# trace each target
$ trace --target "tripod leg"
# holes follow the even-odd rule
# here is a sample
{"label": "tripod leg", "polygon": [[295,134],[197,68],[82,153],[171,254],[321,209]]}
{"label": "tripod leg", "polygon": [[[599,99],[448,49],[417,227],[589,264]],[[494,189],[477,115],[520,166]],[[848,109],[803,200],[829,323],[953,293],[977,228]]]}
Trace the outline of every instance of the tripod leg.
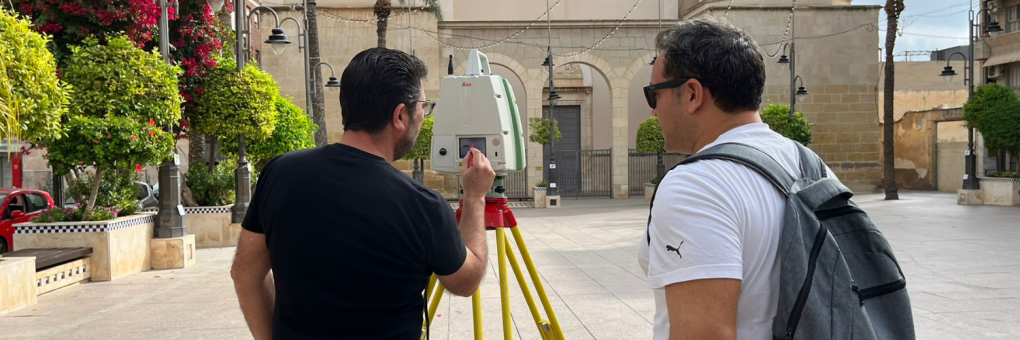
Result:
{"label": "tripod leg", "polygon": [[555,340],[556,338],[552,331],[548,322],[542,319],[539,311],[523,273],[517,260],[516,256],[512,250],[509,239],[504,239],[507,251],[506,253],[509,259],[510,264],[513,270],[534,320],[543,340]]}
{"label": "tripod leg", "polygon": [[482,306],[481,304],[480,287],[472,296],[473,323],[474,335],[474,340],[483,340],[484,336],[482,322]]}
{"label": "tripod leg", "polygon": [[427,327],[431,327],[439,304],[445,290],[441,284],[437,285],[438,277],[433,273],[428,283],[425,293],[427,297],[427,301],[430,301],[427,317],[427,321],[423,323],[422,339],[425,339],[425,335],[427,334]]}
{"label": "tripod leg", "polygon": [[504,340],[511,340],[513,337],[512,323],[510,311],[510,301],[508,284],[508,277],[506,259],[506,239],[505,228],[497,227],[496,230],[498,254],[498,259],[499,281],[501,297],[501,305],[503,326]]}
{"label": "tripod leg", "polygon": [[518,227],[515,227],[511,229],[519,250],[531,277],[534,285],[549,318],[554,334],[559,339],[564,339],[563,333],[545,291],[526,246]]}

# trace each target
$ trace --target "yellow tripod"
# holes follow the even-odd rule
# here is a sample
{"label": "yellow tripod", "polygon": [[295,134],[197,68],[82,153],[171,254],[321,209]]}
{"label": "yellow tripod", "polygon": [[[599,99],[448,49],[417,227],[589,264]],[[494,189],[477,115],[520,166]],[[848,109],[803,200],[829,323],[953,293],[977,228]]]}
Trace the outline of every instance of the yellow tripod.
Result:
{"label": "yellow tripod", "polygon": [[[514,216],[507,203],[507,197],[486,198],[485,213],[486,230],[495,230],[498,255],[499,282],[501,299],[501,309],[504,339],[509,340],[513,338],[513,330],[510,309],[509,285],[507,267],[508,259],[534,320],[543,340],[561,340],[565,339],[521,234]],[[548,316],[548,320],[543,319],[532,295],[506,232],[507,228],[511,231],[545,311]],[[430,304],[427,315],[427,323],[431,323],[445,290],[441,284],[437,284],[437,276],[433,275],[429,281],[426,292]],[[472,295],[474,340],[483,340],[481,301],[480,289]],[[461,209],[458,208],[456,217],[460,221]],[[423,340],[425,336],[423,324]],[[497,178],[499,183],[503,178]]]}

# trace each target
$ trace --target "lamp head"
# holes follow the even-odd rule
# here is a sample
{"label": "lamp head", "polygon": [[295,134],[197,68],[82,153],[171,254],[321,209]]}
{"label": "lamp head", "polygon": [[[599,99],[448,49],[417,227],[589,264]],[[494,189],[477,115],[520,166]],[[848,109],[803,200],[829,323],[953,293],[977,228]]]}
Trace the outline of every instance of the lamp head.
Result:
{"label": "lamp head", "polygon": [[284,32],[281,28],[274,28],[270,31],[273,32],[265,42],[272,45],[274,53],[278,55],[282,54],[285,50],[287,45],[292,43],[287,37]]}
{"label": "lamp head", "polygon": [[548,99],[551,106],[555,106],[558,101],[558,100],[562,98],[555,90],[554,90],[549,93],[549,95]]}
{"label": "lamp head", "polygon": [[994,21],[992,21],[988,26],[987,31],[992,38],[996,38],[1002,31],[1002,29],[998,22]]}
{"label": "lamp head", "polygon": [[207,5],[212,9],[212,12],[219,12],[222,8],[224,6],[225,0],[206,0]]}
{"label": "lamp head", "polygon": [[944,78],[945,82],[947,83],[951,82],[953,78],[956,74],[952,67],[953,66],[945,66],[943,71],[942,71],[940,75]]}
{"label": "lamp head", "polygon": [[334,76],[330,76],[329,79],[325,85],[326,88],[332,93],[336,93],[339,89],[341,85],[337,78]]}

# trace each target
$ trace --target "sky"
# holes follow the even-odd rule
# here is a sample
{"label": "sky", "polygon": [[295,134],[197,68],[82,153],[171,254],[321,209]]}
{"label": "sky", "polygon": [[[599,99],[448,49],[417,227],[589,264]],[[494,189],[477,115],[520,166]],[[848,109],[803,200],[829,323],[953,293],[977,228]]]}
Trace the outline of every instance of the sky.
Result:
{"label": "sky", "polygon": [[[896,42],[895,53],[899,54],[895,60],[906,60],[905,56],[899,53],[910,51],[926,51],[937,50],[967,44],[968,11],[972,0],[905,0],[905,9],[901,15],[900,28],[904,34],[898,37]],[[887,26],[887,21],[884,8],[880,12],[879,27],[884,30],[879,32],[879,47],[884,48],[886,36],[884,31]],[[886,0],[853,0],[852,5],[885,5]],[[928,53],[921,55],[910,56],[910,61],[924,61],[929,60]],[[978,1],[973,0],[975,13],[979,10]]]}

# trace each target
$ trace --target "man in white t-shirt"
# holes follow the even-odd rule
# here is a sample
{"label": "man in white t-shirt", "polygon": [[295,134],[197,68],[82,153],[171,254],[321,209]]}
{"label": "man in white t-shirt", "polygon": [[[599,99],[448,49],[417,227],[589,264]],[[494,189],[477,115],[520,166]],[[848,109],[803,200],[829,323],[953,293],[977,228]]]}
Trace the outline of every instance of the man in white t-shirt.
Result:
{"label": "man in white t-shirt", "polygon": [[[728,339],[753,340],[772,339],[771,327],[777,306],[779,279],[777,252],[786,199],[765,178],[744,166],[724,160],[707,160],[680,166],[667,173],[658,186],[646,235],[640,240],[639,259],[655,298],[654,340],[696,339],[701,340]],[[798,149],[794,142],[770,130],[757,114],[766,78],[763,58],[754,40],[740,29],[708,17],[683,21],[658,35],[657,46],[661,52],[653,67],[651,85],[645,89],[646,98],[661,126],[667,151],[691,154],[720,143],[739,142],[759,149],[774,158],[793,176],[800,177]]]}

